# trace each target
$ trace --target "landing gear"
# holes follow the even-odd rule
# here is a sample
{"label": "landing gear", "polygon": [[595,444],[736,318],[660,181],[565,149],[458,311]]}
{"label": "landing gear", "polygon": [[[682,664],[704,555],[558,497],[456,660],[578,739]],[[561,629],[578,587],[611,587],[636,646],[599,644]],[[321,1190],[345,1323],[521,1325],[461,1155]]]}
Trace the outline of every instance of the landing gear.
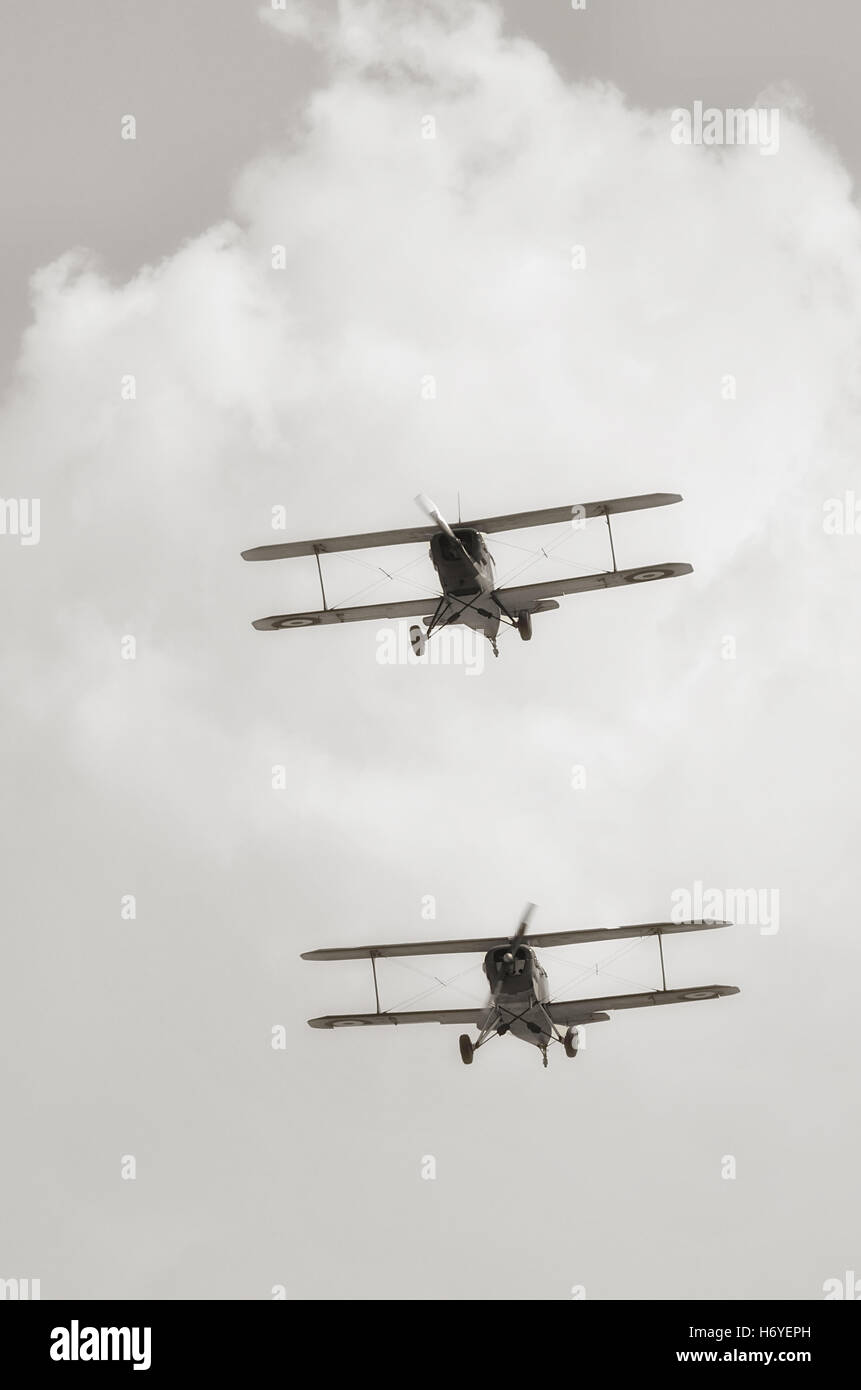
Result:
{"label": "landing gear", "polygon": [[548,1065],[547,1047],[546,1044],[541,1047],[543,1066],[545,1069]]}
{"label": "landing gear", "polygon": [[413,651],[417,657],[423,656],[426,650],[427,640],[426,634],[423,629],[416,625],[410,626],[410,640]]}
{"label": "landing gear", "polygon": [[527,641],[531,640],[532,636],[532,615],[529,611],[519,612],[517,619],[517,629],[522,640]]}
{"label": "landing gear", "polygon": [[563,1045],[566,1056],[570,1058],[576,1057],[579,1049],[579,1038],[576,1030],[569,1027],[563,1039]]}
{"label": "landing gear", "polygon": [[493,653],[495,657],[499,656],[498,648],[495,639],[491,638],[490,641]]}
{"label": "landing gear", "polygon": [[459,1049],[462,1062],[466,1065],[471,1065],[473,1061],[474,1051],[473,1043],[468,1035],[461,1035],[459,1038]]}

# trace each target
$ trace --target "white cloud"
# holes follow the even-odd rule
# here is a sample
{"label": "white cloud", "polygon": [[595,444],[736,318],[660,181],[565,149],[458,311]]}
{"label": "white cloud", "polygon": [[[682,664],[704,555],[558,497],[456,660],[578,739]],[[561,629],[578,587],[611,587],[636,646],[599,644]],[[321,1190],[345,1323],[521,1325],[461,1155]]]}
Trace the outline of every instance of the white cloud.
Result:
{"label": "white cloud", "polygon": [[[852,539],[822,536],[822,502],[857,479],[860,238],[849,181],[837,159],[791,111],[782,122],[779,155],[674,146],[668,111],[636,111],[611,86],[568,86],[534,45],[504,36],[487,6],[346,4],[325,24],[317,8],[267,16],[320,46],[331,66],[299,129],[241,175],[229,219],[120,286],[83,253],[72,253],[35,277],[33,321],[0,426],[10,494],[42,498],[41,546],[0,550],[17,601],[6,617],[4,717],[20,732],[18,775],[28,778],[40,753],[64,771],[34,794],[99,825],[106,857],[125,853],[124,817],[131,805],[157,864],[167,834],[190,865],[240,856],[243,911],[272,912],[262,880],[277,881],[296,951],[327,937],[422,934],[425,922],[403,923],[404,902],[437,892],[450,929],[512,921],[527,896],[542,902],[547,930],[577,919],[649,916],[693,880],[784,888],[784,918],[805,919],[815,878],[837,913],[847,892],[836,881],[842,823],[857,783],[857,564]],[[243,567],[238,550],[266,540],[270,507],[286,504],[293,536],[409,523],[418,488],[480,514],[658,489],[682,490],[685,506],[619,521],[620,562],[692,560],[694,578],[564,602],[561,613],[539,618],[531,648],[512,642],[476,681],[455,670],[381,669],[372,627],[265,636],[249,631],[253,616],[314,603],[314,577],[298,565]],[[776,981],[827,1027],[827,989],[802,998],[796,973],[801,956],[747,960],[749,978]],[[290,767],[291,791],[280,801],[268,787],[272,763]],[[382,576],[334,567],[343,593]],[[138,636],[137,662],[119,661],[122,634]],[[588,790],[571,791],[571,764],[587,766]],[[725,634],[737,637],[737,660],[720,659]],[[436,377],[437,400],[420,399],[424,375]],[[571,246],[586,247],[586,268],[571,270]],[[498,546],[500,570],[527,558]],[[121,399],[121,377],[132,373],[137,398]],[[272,246],[285,246],[286,269],[272,269]],[[556,553],[581,564],[576,537]],[[725,375],[736,378],[737,399],[721,399]],[[356,1085],[358,1050],[339,1081]],[[800,876],[798,840],[815,866]],[[758,1027],[789,1027],[774,1011]]]}
{"label": "white cloud", "polygon": [[[664,486],[687,492],[687,511],[660,518],[661,544],[695,561],[718,606],[724,566],[783,514],[818,506],[821,473],[839,450],[848,473],[857,443],[857,399],[850,380],[858,330],[858,220],[845,173],[804,126],[789,120],[779,157],[764,163],[747,150],[681,150],[669,140],[667,113],[630,110],[612,87],[567,87],[538,48],[502,36],[496,17],[483,5],[404,7],[344,4],[321,40],[333,62],[331,78],[309,105],[306,128],[282,155],[270,155],[246,171],[237,187],[236,220],[209,230],[120,287],[79,253],[36,276],[33,324],[23,346],[19,386],[4,416],[6,450],[44,501],[46,534],[37,572],[100,621],[144,625],[155,648],[179,662],[223,664],[218,638],[253,614],[250,579],[235,562],[235,550],[263,533],[270,505],[284,500],[295,517],[291,530],[348,528],[408,515],[415,486],[426,482],[450,500],[460,485],[478,510]],[[302,660],[329,672],[341,634],[303,634]],[[657,615],[695,602],[687,584],[637,599]],[[255,593],[289,593],[293,571],[254,575]],[[551,642],[580,618],[576,603],[540,626]],[[598,634],[609,609],[590,599],[583,620]],[[45,629],[30,622],[22,640],[37,661]],[[88,658],[79,697],[108,677]],[[134,373],[137,399],[121,400],[120,377]],[[437,401],[419,399],[425,373],[437,381]],[[586,269],[570,269],[571,245],[586,247]],[[286,246],[286,269],[271,269],[271,246]],[[737,380],[737,401],[720,399],[727,373]],[[436,139],[421,139],[421,117],[434,115]],[[272,651],[260,641],[253,656],[268,664]],[[625,531],[637,545],[639,519]]]}

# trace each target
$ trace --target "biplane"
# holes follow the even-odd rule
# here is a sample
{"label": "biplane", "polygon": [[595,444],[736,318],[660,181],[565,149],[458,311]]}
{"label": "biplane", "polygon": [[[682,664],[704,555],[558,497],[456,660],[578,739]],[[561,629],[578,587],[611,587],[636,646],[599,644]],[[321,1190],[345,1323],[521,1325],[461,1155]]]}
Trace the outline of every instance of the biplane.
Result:
{"label": "biplane", "polygon": [[[322,610],[277,615],[255,620],[252,627],[261,631],[285,630],[329,624],[422,616],[425,628],[410,626],[412,650],[421,657],[432,634],[456,623],[483,633],[498,656],[497,637],[501,625],[515,628],[523,640],[531,640],[533,615],[559,608],[558,597],[690,574],[693,567],[685,562],[621,569],[617,565],[610,517],[620,513],[668,505],[682,500],[679,494],[657,493],[517,513],[449,524],[434,503],[422,494],[416,499],[429,518],[430,525],[314,540],[264,545],[242,552],[244,560],[257,561],[315,556],[323,604]],[[612,569],[597,573],[510,587],[498,587],[487,541],[488,534],[562,523],[584,524],[588,519],[604,517],[608,528]],[[430,554],[442,591],[423,598],[349,607],[328,606],[320,556],[337,552],[429,542]]]}
{"label": "biplane", "polygon": [[[325,1029],[359,1026],[399,1025],[430,1023],[474,1026],[479,1032],[474,1042],[467,1032],[458,1037],[462,1063],[471,1064],[476,1051],[494,1037],[510,1035],[539,1049],[546,1068],[548,1047],[557,1042],[570,1059],[578,1055],[580,1026],[609,1020],[609,1013],[616,1010],[708,1000],[740,993],[738,986],[712,985],[673,989],[667,987],[662,938],[671,934],[709,930],[732,924],[716,920],[648,924],[536,934],[528,930],[534,905],[530,904],[511,938],[499,937],[433,941],[314,950],[301,954],[304,960],[320,961],[371,960],[377,1010],[372,1013],[323,1016],[307,1020],[312,1028]],[[550,997],[547,973],[537,960],[536,949],[655,936],[659,946],[662,988],[645,992],[558,1001]],[[407,1012],[381,1010],[376,965],[378,959],[401,956],[446,955],[465,952],[484,953],[483,969],[491,991],[488,1004],[464,1009]]]}

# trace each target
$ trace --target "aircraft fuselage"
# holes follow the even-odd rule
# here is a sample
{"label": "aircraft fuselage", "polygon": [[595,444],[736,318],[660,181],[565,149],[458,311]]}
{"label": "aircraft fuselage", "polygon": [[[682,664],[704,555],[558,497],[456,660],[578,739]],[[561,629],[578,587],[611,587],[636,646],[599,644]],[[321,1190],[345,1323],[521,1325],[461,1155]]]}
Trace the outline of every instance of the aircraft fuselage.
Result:
{"label": "aircraft fuselage", "polygon": [[540,1048],[546,1048],[556,1034],[545,1006],[549,999],[549,988],[547,975],[531,947],[522,944],[497,946],[486,954],[483,967],[491,989],[491,1005],[479,1025],[480,1029],[507,1033]]}
{"label": "aircraft fuselage", "polygon": [[492,642],[496,640],[500,622],[499,606],[490,598],[496,586],[493,561],[482,533],[468,528],[454,526],[455,540],[442,531],[431,540],[430,553],[446,603],[432,620],[435,628],[458,622],[482,633]]}

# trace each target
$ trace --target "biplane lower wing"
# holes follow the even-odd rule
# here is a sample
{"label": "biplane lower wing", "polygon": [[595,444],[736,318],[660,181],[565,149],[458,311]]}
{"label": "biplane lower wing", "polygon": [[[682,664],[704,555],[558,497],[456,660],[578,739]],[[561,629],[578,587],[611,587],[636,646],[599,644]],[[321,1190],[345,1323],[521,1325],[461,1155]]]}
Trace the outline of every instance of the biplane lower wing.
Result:
{"label": "biplane lower wing", "polygon": [[503,606],[503,610],[513,614],[529,611],[536,611],[543,601],[556,597],[680,576],[692,573],[694,568],[688,563],[673,562],[665,564],[613,570],[590,575],[567,578],[496,590],[495,595]]}
{"label": "biplane lower wing", "polygon": [[331,608],[322,610],[272,616],[255,620],[252,625],[257,631],[273,631],[306,627],[317,625],[362,621],[380,621],[402,617],[425,616],[432,614],[441,600],[441,595],[419,600],[394,601],[389,603],[342,608]]}
{"label": "biplane lower wing", "polygon": [[309,1026],[320,1029],[332,1029],[342,1027],[363,1026],[400,1025],[432,1023],[468,1026],[478,1026],[480,1020],[488,1014],[488,1006],[469,1009],[410,1012],[383,1012],[360,1014],[322,1016],[308,1020]]}
{"label": "biplane lower wing", "polygon": [[[556,597],[685,575],[692,572],[692,565],[685,563],[672,563],[663,565],[611,571],[495,590],[493,598],[498,600],[503,612],[514,614],[525,612],[537,612],[554,605],[548,601]],[[413,599],[380,604],[345,607],[270,616],[255,620],[252,625],[257,631],[274,631],[348,622],[377,621],[407,617],[431,616],[444,600],[441,594],[419,600]],[[457,599],[449,602],[457,614]]]}
{"label": "biplane lower wing", "polygon": [[697,1002],[737,994],[741,991],[736,986],[722,985],[712,985],[680,989],[672,989],[568,1001],[551,1002],[544,1006],[554,1023],[568,1026],[589,1022],[592,1016],[606,1011],[689,1002]]}
{"label": "biplane lower wing", "polygon": [[[535,527],[617,514],[623,512],[657,507],[680,502],[682,496],[672,493],[649,494],[577,504],[458,522],[457,527],[488,533]],[[439,527],[435,524],[303,541],[263,545],[242,552],[242,558],[249,561],[265,561],[407,544],[427,543],[438,533]]]}
{"label": "biplane lower wing", "polygon": [[[550,1002],[542,1005],[554,1024],[568,1026],[608,1020],[608,1011],[687,1002],[697,1002],[738,994],[739,987],[726,985],[711,985],[681,989],[663,990],[568,1001]],[[327,1015],[308,1020],[309,1026],[319,1029],[360,1026],[394,1026],[432,1023],[465,1026],[480,1026],[496,1006],[492,1005],[468,1009],[408,1012],[376,1012],[363,1014]]]}

